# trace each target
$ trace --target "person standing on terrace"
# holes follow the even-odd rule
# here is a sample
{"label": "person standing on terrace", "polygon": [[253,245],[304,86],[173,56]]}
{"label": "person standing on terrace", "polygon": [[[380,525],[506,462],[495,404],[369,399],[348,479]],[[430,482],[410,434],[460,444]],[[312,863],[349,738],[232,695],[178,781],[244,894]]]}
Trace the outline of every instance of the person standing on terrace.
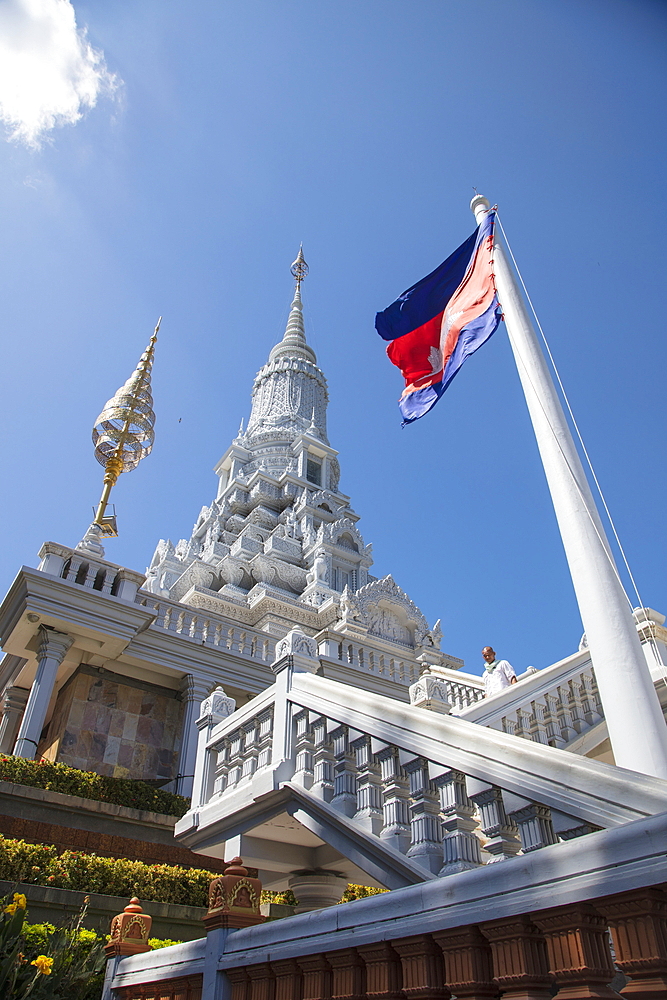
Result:
{"label": "person standing on terrace", "polygon": [[489,646],[485,646],[482,651],[482,655],[485,661],[484,683],[485,687],[485,697],[487,698],[500,692],[513,684],[517,684],[517,678],[514,669],[507,660],[497,660],[495,651]]}

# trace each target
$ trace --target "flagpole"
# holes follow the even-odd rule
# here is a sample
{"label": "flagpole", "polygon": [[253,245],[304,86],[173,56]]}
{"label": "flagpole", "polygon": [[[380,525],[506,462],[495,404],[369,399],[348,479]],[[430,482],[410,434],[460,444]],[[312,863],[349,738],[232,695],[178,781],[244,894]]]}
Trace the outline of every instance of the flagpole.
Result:
{"label": "flagpole", "polygon": [[[494,264],[496,288],[547,479],[587,639],[616,765],[667,779],[667,728],[634,622],[592,494],[542,349],[514,274],[501,245],[494,244]],[[489,201],[479,194],[470,203],[479,224],[490,209]]]}

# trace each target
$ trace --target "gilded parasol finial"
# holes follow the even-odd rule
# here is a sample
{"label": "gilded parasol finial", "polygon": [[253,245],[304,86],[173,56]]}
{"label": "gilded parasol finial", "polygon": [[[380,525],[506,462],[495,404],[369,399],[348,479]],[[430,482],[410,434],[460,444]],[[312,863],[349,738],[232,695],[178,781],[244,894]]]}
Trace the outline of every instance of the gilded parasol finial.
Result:
{"label": "gilded parasol finial", "polygon": [[120,474],[135,469],[141,460],[149,454],[153,446],[155,417],[151,392],[151,377],[156,341],[162,317],[160,317],[148,344],[133,374],[106,404],[95,423],[92,433],[96,459],[105,467],[103,492],[92,523],[82,543],[77,546],[100,552],[99,535],[110,537],[117,536],[116,516],[106,514],[110,493]]}

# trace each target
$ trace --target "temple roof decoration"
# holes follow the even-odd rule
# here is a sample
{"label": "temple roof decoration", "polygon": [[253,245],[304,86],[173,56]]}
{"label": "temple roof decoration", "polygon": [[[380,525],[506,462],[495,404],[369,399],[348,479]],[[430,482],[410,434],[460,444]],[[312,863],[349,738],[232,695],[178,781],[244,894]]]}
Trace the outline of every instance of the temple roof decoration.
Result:
{"label": "temple roof decoration", "polygon": [[405,647],[434,646],[425,618],[389,576],[379,583],[369,572],[373,562],[371,545],[366,545],[356,523],[360,519],[339,487],[340,470],[336,451],[330,446],[326,432],[327,382],[306,339],[300,287],[309,270],[301,248],[292,268],[296,287],[284,336],[273,348],[253,382],[251,415],[245,430],[243,424],[215,469],[220,481],[215,500],[201,509],[189,539],[182,539],[176,544],[161,540],[149,566],[146,590],[188,604],[213,608],[216,600],[251,609],[272,608],[260,626],[281,637],[295,621],[310,622],[313,633],[337,621],[336,630],[345,632],[348,623],[379,639]]}

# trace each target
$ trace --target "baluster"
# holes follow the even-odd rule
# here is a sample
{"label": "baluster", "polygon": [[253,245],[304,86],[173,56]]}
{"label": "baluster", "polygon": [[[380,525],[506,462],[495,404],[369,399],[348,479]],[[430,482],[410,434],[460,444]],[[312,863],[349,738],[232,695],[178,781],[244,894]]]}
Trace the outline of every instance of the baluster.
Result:
{"label": "baluster", "polygon": [[155,602],[152,606],[157,612],[157,616],[153,624],[160,628],[165,628],[165,617],[168,610],[167,606],[160,602]]}
{"label": "baluster", "polygon": [[548,742],[545,725],[545,707],[543,703],[536,701],[531,701],[530,725],[529,728],[530,738],[534,741],[548,746]]}
{"label": "baluster", "polygon": [[348,730],[347,726],[335,724],[336,728],[331,733],[335,761],[334,772],[334,794],[330,804],[349,817],[354,816],[357,806],[356,783],[356,756],[350,748]]}
{"label": "baluster", "polygon": [[270,765],[272,754],[273,724],[273,707],[270,707],[258,716],[259,731],[257,769]]}
{"label": "baluster", "polygon": [[[225,740],[221,747],[217,750],[217,762],[215,768],[215,772],[213,791],[213,795],[221,795],[226,790],[228,783],[229,767],[230,747],[229,740]],[[208,800],[205,792],[203,799],[204,803]]]}
{"label": "baluster", "polygon": [[195,614],[193,617],[189,633],[191,637],[199,643],[203,642],[203,635],[204,621],[200,615]]}
{"label": "baluster", "polygon": [[412,758],[403,762],[403,766],[409,777],[411,802],[410,809],[411,843],[406,855],[434,873],[438,873],[442,866],[442,848],[438,797],[429,779],[428,762],[423,758]]}
{"label": "baluster", "polygon": [[114,574],[108,571],[105,571],[102,585],[101,592],[110,596],[114,580]]}
{"label": "baluster", "polygon": [[409,803],[408,780],[400,765],[397,749],[393,746],[387,746],[376,755],[381,768],[383,803],[383,825],[379,837],[400,852],[406,854],[410,844]]}
{"label": "baluster", "polygon": [[238,730],[229,736],[229,759],[228,774],[228,787],[234,787],[240,781],[242,774],[242,730]]}
{"label": "baluster", "polygon": [[568,695],[568,689],[560,686],[557,689],[557,715],[561,738],[564,744],[575,738],[576,732],[573,722]]}
{"label": "baluster", "polygon": [[351,742],[351,746],[356,755],[357,777],[357,808],[354,819],[375,836],[379,835],[382,828],[382,798],[380,770],[373,757],[370,736],[362,735]]}
{"label": "baluster", "polygon": [[240,654],[245,655],[246,651],[246,642],[247,636],[245,630],[239,634],[239,641],[238,650]]}
{"label": "baluster", "polygon": [[251,778],[257,768],[259,752],[258,741],[258,721],[256,717],[243,725],[243,750],[241,779],[247,779]]}
{"label": "baluster", "polygon": [[482,866],[479,841],[474,831],[477,825],[474,815],[474,807],[467,796],[465,775],[460,771],[450,770],[435,777],[434,782],[439,791],[442,816],[443,858],[443,865],[438,875],[442,876]]}
{"label": "baluster", "polygon": [[89,563],[86,570],[85,578],[82,582],[82,586],[92,590],[99,567],[97,564]]}
{"label": "baluster", "polygon": [[326,721],[325,717],[319,717],[312,723],[314,752],[313,761],[314,780],[312,788],[312,792],[327,802],[331,802],[334,791],[334,760],[330,738],[328,734]]}
{"label": "baluster", "polygon": [[557,838],[553,829],[551,814],[549,807],[535,803],[531,803],[511,812],[511,818],[515,820],[518,826],[524,853],[528,853],[546,846],[557,843]]}
{"label": "baluster", "polygon": [[296,732],[295,739],[295,771],[292,781],[307,789],[311,788],[314,780],[313,767],[313,739],[311,729],[309,725],[309,711],[304,709],[298,712],[294,717],[295,728]]}
{"label": "baluster", "polygon": [[490,786],[476,779],[467,778],[468,797],[477,807],[480,814],[480,825],[484,834],[488,839],[483,849],[491,856],[489,863],[516,856],[521,851],[521,844],[515,824],[506,816],[501,790],[494,786]]}

